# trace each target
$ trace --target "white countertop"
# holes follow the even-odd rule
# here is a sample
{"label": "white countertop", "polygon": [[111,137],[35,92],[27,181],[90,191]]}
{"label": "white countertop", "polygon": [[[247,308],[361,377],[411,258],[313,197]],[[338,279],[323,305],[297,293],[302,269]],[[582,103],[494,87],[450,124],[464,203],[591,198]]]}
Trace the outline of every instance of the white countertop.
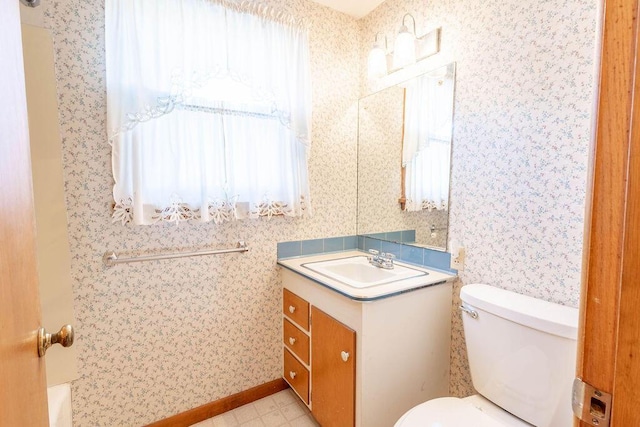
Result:
{"label": "white countertop", "polygon": [[302,264],[321,261],[326,261],[350,257],[369,255],[360,251],[348,251],[307,256],[281,259],[277,260],[279,265],[302,275],[351,299],[362,301],[371,301],[387,297],[454,280],[455,275],[394,260],[395,264],[408,267],[428,273],[427,275],[397,281],[364,288],[356,288],[306,268]]}

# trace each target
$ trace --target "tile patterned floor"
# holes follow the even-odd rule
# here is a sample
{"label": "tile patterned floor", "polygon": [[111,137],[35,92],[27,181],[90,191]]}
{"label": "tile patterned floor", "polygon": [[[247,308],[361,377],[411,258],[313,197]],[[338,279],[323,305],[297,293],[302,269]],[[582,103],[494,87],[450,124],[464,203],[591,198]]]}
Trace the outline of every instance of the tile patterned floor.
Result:
{"label": "tile patterned floor", "polygon": [[288,427],[320,427],[312,417],[308,409],[294,394],[290,389],[288,389],[248,404],[191,426],[194,427],[275,427],[279,426]]}

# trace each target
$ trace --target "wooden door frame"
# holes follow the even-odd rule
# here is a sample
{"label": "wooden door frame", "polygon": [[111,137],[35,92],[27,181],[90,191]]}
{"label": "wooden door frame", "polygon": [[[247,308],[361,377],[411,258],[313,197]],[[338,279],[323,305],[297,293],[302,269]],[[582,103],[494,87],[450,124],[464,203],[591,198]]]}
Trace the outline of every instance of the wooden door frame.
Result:
{"label": "wooden door frame", "polygon": [[[640,247],[640,152],[640,109],[638,81],[638,0],[605,0],[604,7],[602,49],[597,125],[592,167],[593,179],[592,202],[589,227],[586,232],[585,265],[581,302],[580,336],[577,369],[577,375],[585,381],[600,390],[613,394],[612,415],[612,426],[623,427],[640,424],[640,416],[634,407],[640,400],[640,362],[639,357],[640,325],[637,314],[640,303]],[[575,424],[586,427],[588,423],[580,422]]]}

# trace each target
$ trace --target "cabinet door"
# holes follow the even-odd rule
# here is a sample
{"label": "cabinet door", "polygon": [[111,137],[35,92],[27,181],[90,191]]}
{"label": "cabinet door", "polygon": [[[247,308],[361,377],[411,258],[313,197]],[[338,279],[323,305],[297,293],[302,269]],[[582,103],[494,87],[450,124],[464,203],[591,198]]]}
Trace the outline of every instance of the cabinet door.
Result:
{"label": "cabinet door", "polygon": [[323,427],[344,427],[353,426],[355,422],[355,360],[356,338],[355,332],[325,313],[312,306],[311,322],[312,358],[312,399],[312,414]]}

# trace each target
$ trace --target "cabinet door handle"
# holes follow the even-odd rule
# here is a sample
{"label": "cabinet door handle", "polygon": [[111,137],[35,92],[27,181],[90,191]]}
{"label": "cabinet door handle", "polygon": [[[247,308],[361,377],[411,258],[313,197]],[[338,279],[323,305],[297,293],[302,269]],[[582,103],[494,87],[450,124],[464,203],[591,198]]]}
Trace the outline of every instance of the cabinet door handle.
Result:
{"label": "cabinet door handle", "polygon": [[295,306],[291,305],[289,307],[289,311],[292,315],[295,312],[296,308]]}
{"label": "cabinet door handle", "polygon": [[295,378],[297,375],[298,374],[294,371],[290,371],[289,374],[289,375],[292,380],[295,379]]}
{"label": "cabinet door handle", "polygon": [[296,341],[296,339],[292,337],[290,337],[289,340],[290,345],[294,345]]}
{"label": "cabinet door handle", "polygon": [[342,351],[341,353],[341,357],[344,362],[347,362],[350,356],[350,353],[348,352]]}

